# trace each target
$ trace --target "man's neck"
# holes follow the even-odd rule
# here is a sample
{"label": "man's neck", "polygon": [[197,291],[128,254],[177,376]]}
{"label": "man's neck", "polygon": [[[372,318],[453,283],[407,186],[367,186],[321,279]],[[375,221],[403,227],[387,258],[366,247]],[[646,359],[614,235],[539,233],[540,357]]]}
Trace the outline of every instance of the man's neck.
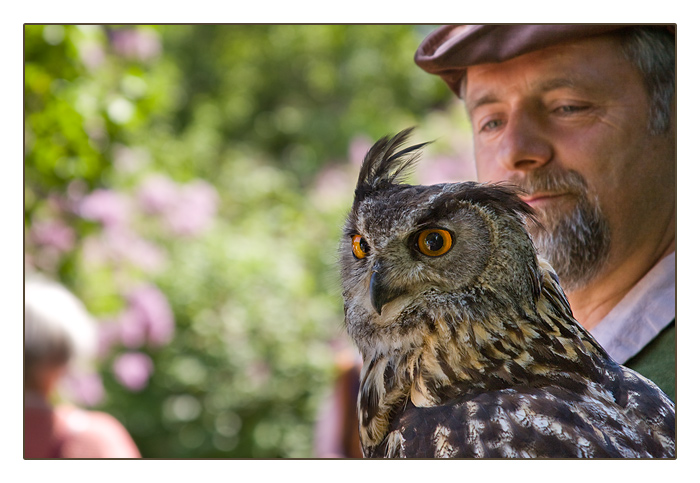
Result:
{"label": "man's neck", "polygon": [[658,262],[675,251],[675,235],[672,240],[654,250],[642,247],[625,258],[622,263],[615,264],[615,269],[606,271],[580,290],[568,291],[567,294],[574,316],[583,327],[590,331],[597,325]]}

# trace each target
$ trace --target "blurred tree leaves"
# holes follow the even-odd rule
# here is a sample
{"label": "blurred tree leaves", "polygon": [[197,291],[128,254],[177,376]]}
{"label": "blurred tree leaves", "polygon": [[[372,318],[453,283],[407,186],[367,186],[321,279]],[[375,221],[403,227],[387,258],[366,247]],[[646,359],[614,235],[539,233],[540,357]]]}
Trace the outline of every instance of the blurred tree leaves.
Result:
{"label": "blurred tree leaves", "polygon": [[445,88],[414,66],[412,56],[421,38],[412,26],[334,25],[279,25],[212,26],[200,25],[184,27],[166,40],[166,50],[177,54],[182,71],[187,73],[182,86],[189,102],[183,102],[176,113],[176,132],[183,133],[196,120],[219,128],[222,139],[235,140],[239,146],[260,148],[275,162],[306,180],[329,158],[344,158],[349,140],[359,132],[375,137],[396,130],[396,126],[416,124],[419,113],[449,98]]}
{"label": "blurred tree leaves", "polygon": [[[100,322],[104,341],[97,366],[106,394],[98,407],[115,415],[127,426],[145,457],[312,457],[313,429],[320,399],[326,394],[334,376],[334,351],[347,342],[335,265],[337,238],[352,195],[357,164],[372,140],[424,121],[428,111],[441,113],[426,124],[454,146],[461,145],[463,127],[449,131],[455,117],[448,88],[413,65],[413,52],[430,27],[398,25],[217,25],[97,26],[25,25],[25,262],[27,270],[47,272],[80,296]],[[117,362],[125,353],[153,363],[147,386],[136,391],[125,386]],[[135,297],[146,292],[164,295],[171,311],[135,326]],[[173,323],[174,333],[167,343],[154,343],[148,333]],[[87,209],[100,198],[99,211]],[[145,332],[133,340],[134,327]]]}

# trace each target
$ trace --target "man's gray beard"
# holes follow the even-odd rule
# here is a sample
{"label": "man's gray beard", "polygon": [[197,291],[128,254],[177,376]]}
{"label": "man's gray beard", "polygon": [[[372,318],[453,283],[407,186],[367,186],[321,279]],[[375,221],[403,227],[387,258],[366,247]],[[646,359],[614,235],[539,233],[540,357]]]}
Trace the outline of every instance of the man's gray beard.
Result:
{"label": "man's gray beard", "polygon": [[533,194],[538,192],[565,193],[576,196],[576,203],[572,213],[565,213],[556,208],[545,211],[537,210],[537,219],[541,226],[532,223],[528,225],[529,230],[540,256],[548,260],[555,270],[565,291],[573,291],[583,288],[597,275],[607,262],[610,250],[610,230],[609,225],[601,210],[597,198],[589,199],[587,184],[581,175],[574,171],[549,171],[530,175],[516,183],[527,192]]}

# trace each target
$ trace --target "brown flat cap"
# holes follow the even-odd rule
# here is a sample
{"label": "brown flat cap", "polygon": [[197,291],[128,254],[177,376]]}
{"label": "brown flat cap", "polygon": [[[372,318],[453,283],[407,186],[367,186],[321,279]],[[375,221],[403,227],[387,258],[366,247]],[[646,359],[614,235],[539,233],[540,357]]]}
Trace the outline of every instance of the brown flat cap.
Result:
{"label": "brown flat cap", "polygon": [[[576,40],[603,34],[632,26],[607,24],[599,25],[581,24],[567,25],[445,25],[430,33],[419,47],[415,55],[415,61],[421,68],[430,73],[439,75],[456,95],[460,97],[460,85],[467,66],[487,63],[500,62],[559,43]],[[675,26],[664,27],[671,29],[675,32]]]}

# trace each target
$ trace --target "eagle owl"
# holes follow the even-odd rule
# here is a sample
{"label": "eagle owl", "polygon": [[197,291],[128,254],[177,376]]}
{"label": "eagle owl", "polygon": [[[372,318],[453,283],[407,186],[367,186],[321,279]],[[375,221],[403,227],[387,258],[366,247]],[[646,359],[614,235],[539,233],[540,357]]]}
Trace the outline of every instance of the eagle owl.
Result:
{"label": "eagle owl", "polygon": [[420,186],[404,184],[400,178],[416,160],[423,144],[404,148],[410,129],[390,138],[382,138],[368,151],[360,171],[353,204],[340,245],[340,264],[346,328],[363,356],[358,406],[360,436],[364,457],[557,457],[675,457],[675,407],[671,400],[647,378],[613,361],[599,344],[576,321],[551,265],[539,258],[525,227],[525,219],[533,216],[530,208],[506,185],[469,182]]}

